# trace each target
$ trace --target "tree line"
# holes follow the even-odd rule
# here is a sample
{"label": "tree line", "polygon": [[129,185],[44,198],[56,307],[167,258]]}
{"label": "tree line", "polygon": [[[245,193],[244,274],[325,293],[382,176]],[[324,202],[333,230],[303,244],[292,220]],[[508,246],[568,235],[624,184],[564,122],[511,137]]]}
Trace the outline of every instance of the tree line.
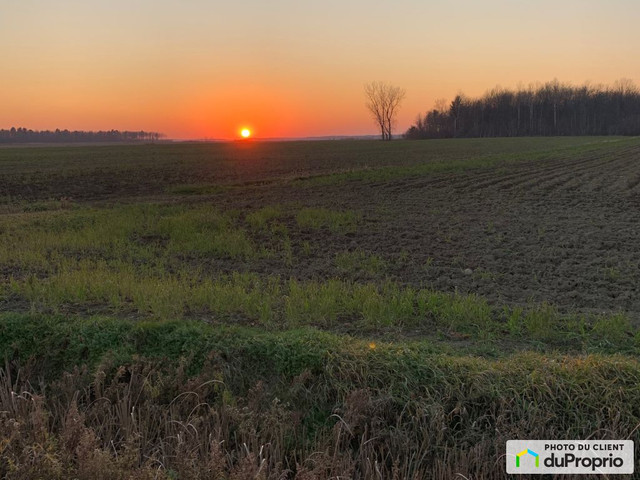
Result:
{"label": "tree line", "polygon": [[460,93],[449,103],[445,100],[439,100],[433,110],[418,116],[415,123],[405,132],[405,137],[411,139],[465,137],[595,135],[640,135],[640,91],[630,79],[617,80],[612,86],[575,86],[554,81],[513,90],[497,87],[478,98],[470,98]]}
{"label": "tree line", "polygon": [[106,143],[111,142],[150,142],[165,138],[165,135],[157,132],[135,131],[120,131],[116,130],[104,131],[73,131],[56,129],[55,131],[46,130],[40,131],[35,131],[30,129],[13,127],[10,129],[4,129],[0,130],[0,143],[91,143],[102,142]]}

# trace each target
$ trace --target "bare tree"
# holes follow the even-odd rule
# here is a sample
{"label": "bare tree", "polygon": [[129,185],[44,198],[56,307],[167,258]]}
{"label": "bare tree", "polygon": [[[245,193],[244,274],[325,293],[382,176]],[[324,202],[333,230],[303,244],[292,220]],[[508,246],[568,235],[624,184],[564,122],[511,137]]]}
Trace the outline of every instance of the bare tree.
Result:
{"label": "bare tree", "polygon": [[392,131],[395,124],[398,109],[407,92],[402,88],[385,83],[377,81],[365,85],[366,106],[379,128],[380,128],[382,140],[391,140],[392,136]]}

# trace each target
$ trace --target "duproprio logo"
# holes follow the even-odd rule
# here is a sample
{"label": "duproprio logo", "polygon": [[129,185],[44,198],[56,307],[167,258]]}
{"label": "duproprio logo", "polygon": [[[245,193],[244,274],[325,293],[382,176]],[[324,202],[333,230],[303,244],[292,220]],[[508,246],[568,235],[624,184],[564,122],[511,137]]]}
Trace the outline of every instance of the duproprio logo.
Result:
{"label": "duproprio logo", "polygon": [[527,448],[516,455],[516,468],[520,468],[520,461],[521,457],[527,454],[532,455],[535,459],[535,466],[539,468],[539,454]]}
{"label": "duproprio logo", "polygon": [[507,440],[506,445],[506,451],[505,460],[507,473],[515,475],[542,474],[634,474],[634,440],[521,440]]}

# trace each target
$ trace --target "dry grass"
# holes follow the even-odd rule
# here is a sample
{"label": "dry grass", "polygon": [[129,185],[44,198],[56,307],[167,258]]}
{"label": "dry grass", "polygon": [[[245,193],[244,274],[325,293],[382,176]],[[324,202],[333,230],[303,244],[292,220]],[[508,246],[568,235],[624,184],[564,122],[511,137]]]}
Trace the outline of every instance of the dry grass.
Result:
{"label": "dry grass", "polygon": [[0,474],[5,478],[266,478],[324,479],[339,476],[364,479],[393,478],[453,478],[457,472],[474,479],[505,478],[499,459],[507,438],[638,438],[640,365],[636,359],[620,356],[539,354],[526,351],[495,360],[445,353],[431,343],[376,343],[373,349],[368,342],[307,329],[273,333],[242,329],[214,328],[196,323],[155,323],[138,325],[116,320],[66,322],[24,317],[4,332],[13,338],[2,343],[2,355],[12,359],[0,373]]}

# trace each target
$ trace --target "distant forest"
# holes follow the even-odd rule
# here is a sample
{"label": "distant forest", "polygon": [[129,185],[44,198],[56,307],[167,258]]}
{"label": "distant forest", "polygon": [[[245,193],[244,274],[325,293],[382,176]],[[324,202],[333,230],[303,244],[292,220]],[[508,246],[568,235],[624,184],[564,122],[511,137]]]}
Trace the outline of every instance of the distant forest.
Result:
{"label": "distant forest", "polygon": [[613,86],[574,86],[554,81],[515,90],[503,89],[498,87],[475,99],[460,94],[449,104],[444,100],[438,100],[434,109],[418,117],[415,124],[408,129],[404,136],[411,139],[465,137],[555,136],[582,135],[640,135],[640,91],[632,81],[625,79],[615,82]]}
{"label": "distant forest", "polygon": [[36,131],[24,128],[12,128],[8,130],[4,129],[0,130],[0,144],[17,143],[70,143],[123,142],[147,142],[156,141],[166,136],[156,132],[134,131],[120,131],[116,130],[104,131],[84,131],[54,130]]}

